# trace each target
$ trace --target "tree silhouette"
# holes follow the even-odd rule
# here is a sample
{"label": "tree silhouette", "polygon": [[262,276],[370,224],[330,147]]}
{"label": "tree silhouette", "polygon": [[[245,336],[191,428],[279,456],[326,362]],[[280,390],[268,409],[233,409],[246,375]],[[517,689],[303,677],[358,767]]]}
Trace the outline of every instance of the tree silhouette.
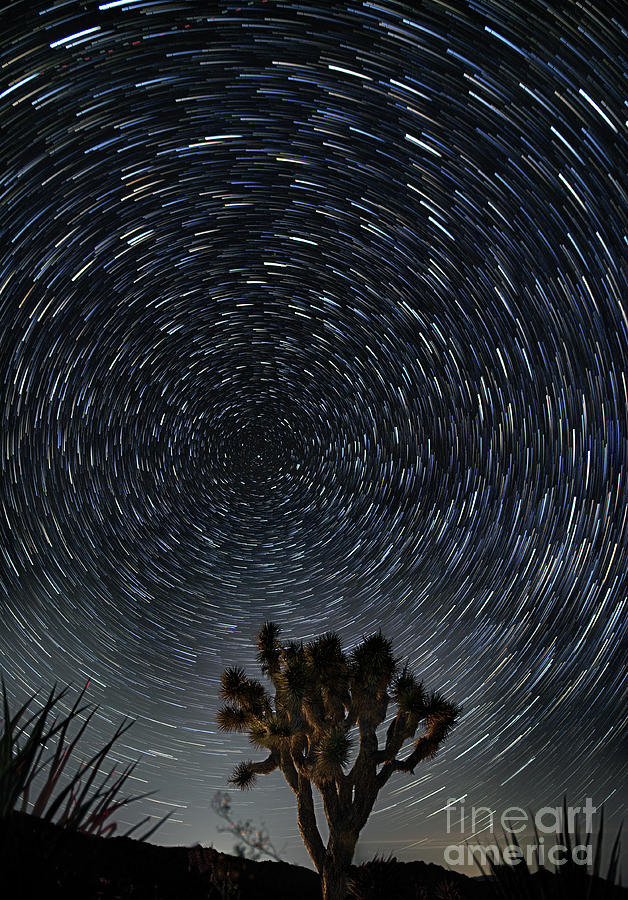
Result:
{"label": "tree silhouette", "polygon": [[[252,746],[269,751],[263,762],[246,761],[237,765],[229,781],[241,789],[250,789],[258,777],[279,769],[297,798],[298,827],[311,859],[321,876],[324,900],[343,900],[347,873],[361,829],[365,826],[378,794],[394,772],[412,772],[419,763],[434,756],[452,728],[461,709],[436,693],[428,694],[406,664],[400,672],[389,641],[380,632],[366,638],[348,654],[343,653],[338,635],[332,631],[304,645],[292,642],[281,645],[278,626],[270,622],[263,625],[257,637],[258,657],[263,673],[274,687],[274,698],[258,680],[248,678],[240,666],[227,668],[221,678],[221,695],[226,702],[217,713],[218,724],[222,731],[247,733]],[[312,785],[320,792],[329,830],[328,846],[323,843],[316,819]],[[386,719],[391,700],[397,707],[379,747],[378,729]],[[415,741],[410,754],[402,759],[398,756],[408,741]],[[351,753],[357,738],[357,753]],[[425,728],[416,736],[420,723]]]}

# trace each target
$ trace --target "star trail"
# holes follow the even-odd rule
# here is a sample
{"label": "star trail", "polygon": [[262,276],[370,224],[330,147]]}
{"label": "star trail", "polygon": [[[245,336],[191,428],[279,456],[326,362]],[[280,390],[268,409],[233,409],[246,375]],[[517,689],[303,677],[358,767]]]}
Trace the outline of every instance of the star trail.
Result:
{"label": "star trail", "polygon": [[[178,810],[156,842],[220,844],[209,803],[237,762],[251,755],[245,738],[216,730],[217,682],[226,664],[254,665],[252,638],[265,618],[278,622],[289,639],[307,639],[334,628],[348,647],[379,626],[431,686],[464,705],[464,718],[437,759],[411,776],[391,780],[364,835],[363,859],[379,850],[443,863],[438,841],[448,797],[493,807],[542,805],[589,796],[612,811],[623,800],[626,654],[628,330],[626,310],[626,37],[618,4],[427,0],[417,7],[394,2],[205,4],[177,0],[16,2],[0,12],[0,332],[1,336],[0,647],[5,678],[14,697],[70,681],[100,705],[94,742],[125,714],[138,720],[117,751],[121,762],[140,758],[138,790],[160,791],[142,807],[153,815]],[[287,858],[304,862],[290,791],[279,776],[264,779],[253,794],[233,797],[234,811],[263,821]]]}

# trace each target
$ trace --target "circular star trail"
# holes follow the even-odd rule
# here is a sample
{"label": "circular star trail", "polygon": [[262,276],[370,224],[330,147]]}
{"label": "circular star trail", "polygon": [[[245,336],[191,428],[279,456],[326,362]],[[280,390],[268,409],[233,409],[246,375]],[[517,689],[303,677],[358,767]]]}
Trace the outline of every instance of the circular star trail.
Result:
{"label": "circular star trail", "polygon": [[[617,801],[627,545],[627,372],[624,34],[618,5],[426,1],[419,9],[386,0],[353,4],[137,2],[76,2],[13,3],[3,12],[0,67],[1,174],[0,323],[2,338],[1,645],[12,693],[31,692],[56,681],[90,682],[103,736],[122,713],[138,719],[120,758],[141,758],[142,776],[180,811],[166,837],[176,843],[216,838],[208,801],[248,748],[216,731],[217,678],[226,664],[254,661],[250,640],[264,619],[277,621],[291,639],[338,629],[346,647],[379,626],[427,680],[465,706],[465,716],[445,751],[413,779],[392,781],[366,834],[373,845],[428,852],[437,812],[454,795],[477,805],[548,804],[562,795]],[[290,794],[278,778],[260,785],[255,812],[296,859],[299,843]]]}

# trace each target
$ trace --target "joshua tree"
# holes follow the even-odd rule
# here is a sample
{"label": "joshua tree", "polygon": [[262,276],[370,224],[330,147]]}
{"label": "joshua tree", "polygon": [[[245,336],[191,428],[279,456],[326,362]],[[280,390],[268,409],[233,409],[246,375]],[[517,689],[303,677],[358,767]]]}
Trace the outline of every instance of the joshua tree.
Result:
{"label": "joshua tree", "polygon": [[[263,673],[275,688],[273,697],[258,680],[248,678],[241,667],[229,667],[222,675],[221,696],[227,701],[218,712],[218,724],[222,731],[247,733],[252,745],[269,752],[264,761],[239,763],[229,781],[240,789],[251,789],[258,775],[266,775],[279,768],[296,797],[299,829],[306,848],[322,880],[323,900],[343,900],[347,873],[361,829],[365,826],[378,794],[394,772],[413,772],[418,763],[434,756],[456,721],[460,708],[435,693],[428,694],[406,664],[400,671],[390,643],[380,632],[366,638],[348,654],[343,653],[338,635],[330,632],[307,644],[280,644],[277,625],[266,622],[257,637],[258,657]],[[312,785],[320,792],[329,830],[327,847],[322,840],[315,815]],[[378,729],[386,720],[391,700],[397,706],[379,747]],[[414,743],[410,754],[402,760],[398,755],[411,739]],[[355,737],[359,739],[356,754],[351,753]],[[425,728],[416,736],[420,722]]]}

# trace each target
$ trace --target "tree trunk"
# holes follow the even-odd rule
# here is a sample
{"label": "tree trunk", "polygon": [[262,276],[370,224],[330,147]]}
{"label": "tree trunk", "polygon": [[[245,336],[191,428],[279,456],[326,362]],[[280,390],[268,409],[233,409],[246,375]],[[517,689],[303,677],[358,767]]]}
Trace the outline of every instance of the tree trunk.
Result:
{"label": "tree trunk", "polygon": [[297,794],[298,826],[306,848],[318,872],[322,874],[325,857],[325,848],[318,829],[310,782],[303,776],[299,775],[299,786]]}
{"label": "tree trunk", "polygon": [[322,900],[345,900],[347,872],[352,860],[357,838],[352,832],[343,832],[330,836],[325,858],[322,874]]}

